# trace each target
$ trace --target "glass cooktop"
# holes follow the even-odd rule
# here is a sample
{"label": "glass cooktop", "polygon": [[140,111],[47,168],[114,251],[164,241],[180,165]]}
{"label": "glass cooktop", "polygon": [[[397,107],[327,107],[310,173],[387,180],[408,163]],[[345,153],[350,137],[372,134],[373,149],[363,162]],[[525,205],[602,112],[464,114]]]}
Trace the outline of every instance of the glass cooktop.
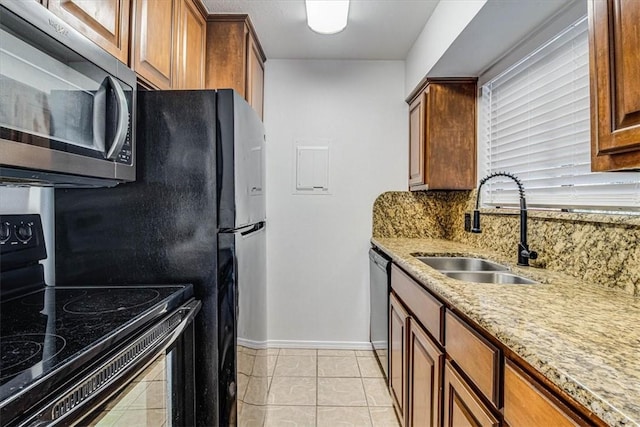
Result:
{"label": "glass cooktop", "polygon": [[106,287],[49,287],[2,302],[0,310],[0,403],[34,382],[51,374],[58,375],[61,370],[73,371],[114,346],[151,321],[177,307],[192,295],[192,287],[187,286],[128,286]]}

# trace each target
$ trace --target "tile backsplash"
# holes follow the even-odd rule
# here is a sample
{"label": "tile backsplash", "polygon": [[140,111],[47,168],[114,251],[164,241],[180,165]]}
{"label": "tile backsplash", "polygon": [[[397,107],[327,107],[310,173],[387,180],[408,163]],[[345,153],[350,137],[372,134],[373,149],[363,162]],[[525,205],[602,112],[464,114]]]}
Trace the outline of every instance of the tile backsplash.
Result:
{"label": "tile backsplash", "polygon": [[[538,259],[530,262],[533,268],[540,267],[569,274],[588,283],[619,289],[629,294],[640,296],[640,217],[620,215],[584,214],[529,210],[528,239],[530,248],[540,253]],[[471,213],[474,207],[475,191],[453,192],[387,192],[379,196],[373,206],[373,237],[438,238],[461,242],[476,247],[491,250],[516,261],[517,244],[519,240],[519,216],[517,210],[503,209],[482,209],[482,233],[476,234],[464,231],[464,212]]]}

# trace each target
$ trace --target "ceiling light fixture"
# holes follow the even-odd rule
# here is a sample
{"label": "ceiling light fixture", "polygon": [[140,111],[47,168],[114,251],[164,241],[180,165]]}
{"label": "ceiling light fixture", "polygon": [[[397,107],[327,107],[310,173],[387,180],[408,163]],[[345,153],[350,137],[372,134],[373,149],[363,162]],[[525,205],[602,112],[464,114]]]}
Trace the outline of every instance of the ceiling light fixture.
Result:
{"label": "ceiling light fixture", "polygon": [[305,0],[307,16],[307,25],[314,31],[321,34],[334,34],[343,30],[347,24],[349,9],[349,0]]}

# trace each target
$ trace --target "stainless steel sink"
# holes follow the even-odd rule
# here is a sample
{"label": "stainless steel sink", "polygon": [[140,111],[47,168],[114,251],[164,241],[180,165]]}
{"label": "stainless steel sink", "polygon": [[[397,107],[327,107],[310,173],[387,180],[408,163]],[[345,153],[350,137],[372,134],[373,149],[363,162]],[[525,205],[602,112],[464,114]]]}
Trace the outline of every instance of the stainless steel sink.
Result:
{"label": "stainless steel sink", "polygon": [[443,274],[454,279],[464,281],[479,283],[510,284],[534,284],[538,283],[533,280],[510,273],[503,272],[481,271],[444,271]]}
{"label": "stainless steel sink", "polygon": [[508,267],[485,259],[470,257],[425,256],[414,256],[419,260],[429,266],[439,271],[443,274],[454,279],[468,282],[481,283],[508,284],[537,284],[534,280],[511,273]]}
{"label": "stainless steel sink", "polygon": [[450,257],[428,256],[423,257],[417,256],[417,259],[435,269],[443,272],[448,271],[464,272],[471,271],[505,271],[509,269],[507,267],[485,259],[469,257]]}

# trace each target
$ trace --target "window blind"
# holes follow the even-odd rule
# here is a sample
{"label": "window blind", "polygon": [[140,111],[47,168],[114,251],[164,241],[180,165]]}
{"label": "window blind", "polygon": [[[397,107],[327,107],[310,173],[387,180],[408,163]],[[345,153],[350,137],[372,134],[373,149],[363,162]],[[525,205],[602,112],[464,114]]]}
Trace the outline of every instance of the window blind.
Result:
{"label": "window blind", "polygon": [[[535,207],[611,210],[640,210],[640,172],[595,173],[590,171],[590,121],[588,27],[586,17],[584,17],[518,63],[482,86],[480,131],[481,136],[480,169],[487,173],[505,171],[518,175],[525,187],[528,206]],[[518,204],[517,188],[511,180],[496,178],[484,184],[483,204],[493,206],[514,206]]]}

